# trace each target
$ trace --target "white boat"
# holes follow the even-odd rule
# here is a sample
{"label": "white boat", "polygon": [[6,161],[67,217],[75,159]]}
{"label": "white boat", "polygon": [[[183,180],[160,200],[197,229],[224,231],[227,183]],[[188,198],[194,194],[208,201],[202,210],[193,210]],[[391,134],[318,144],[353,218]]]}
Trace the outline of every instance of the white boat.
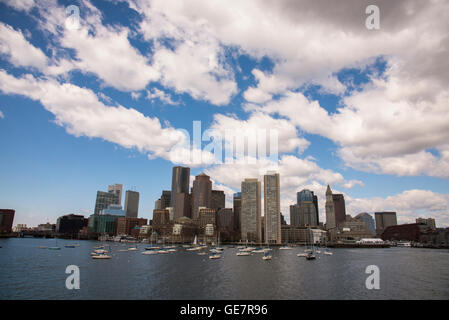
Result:
{"label": "white boat", "polygon": [[159,253],[156,251],[143,251],[142,254],[145,255],[154,255]]}
{"label": "white boat", "polygon": [[245,248],[238,250],[241,252],[251,252],[255,250],[255,248],[251,247],[245,247]]}
{"label": "white boat", "polygon": [[326,251],[322,254],[327,255],[333,255],[333,253],[329,251]]}
{"label": "white boat", "polygon": [[107,250],[103,249],[98,249],[93,251],[95,252],[93,253],[100,254],[104,254],[108,252]]}
{"label": "white boat", "polygon": [[216,253],[212,253],[209,257],[209,259],[217,259],[221,258],[221,255],[220,255]]}
{"label": "white boat", "polygon": [[202,256],[207,254],[207,252],[198,252],[197,254]]}
{"label": "white boat", "polygon": [[319,250],[314,251],[319,254],[322,252]]}
{"label": "white boat", "polygon": [[412,242],[401,241],[397,243],[397,247],[410,247],[412,246],[411,243]]}
{"label": "white boat", "polygon": [[136,251],[139,249],[136,247],[132,247],[128,248],[128,251]]}
{"label": "white boat", "polygon": [[292,250],[292,247],[287,246],[283,246],[278,249],[280,250]]}
{"label": "white boat", "polygon": [[264,260],[272,260],[272,256],[270,252],[268,251],[267,251],[263,254],[265,255],[261,258]]}
{"label": "white boat", "polygon": [[111,256],[104,254],[100,254],[96,255],[93,255],[92,258],[95,259],[110,259],[111,257]]}
{"label": "white boat", "polygon": [[156,251],[158,254],[167,254],[170,252],[167,250],[160,250]]}
{"label": "white boat", "polygon": [[246,251],[241,251],[235,254],[238,256],[250,256],[251,254],[250,252]]}
{"label": "white boat", "polygon": [[297,256],[300,257],[307,257],[308,254],[306,253],[298,253]]}

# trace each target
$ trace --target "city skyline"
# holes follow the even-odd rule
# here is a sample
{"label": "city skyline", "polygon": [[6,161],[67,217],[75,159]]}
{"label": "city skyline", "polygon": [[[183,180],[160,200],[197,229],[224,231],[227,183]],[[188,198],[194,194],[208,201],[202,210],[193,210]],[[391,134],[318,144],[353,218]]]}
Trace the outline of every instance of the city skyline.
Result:
{"label": "city skyline", "polygon": [[[325,221],[325,191],[330,184],[334,193],[344,195],[346,214],[354,216],[362,212],[393,211],[398,212],[398,223],[414,222],[417,217],[434,217],[438,226],[449,226],[449,188],[447,77],[436,70],[444,69],[448,48],[445,40],[449,31],[446,19],[433,18],[436,12],[446,12],[448,4],[443,2],[406,12],[400,3],[382,3],[382,28],[377,31],[366,29],[364,3],[349,3],[333,8],[319,4],[263,3],[257,2],[216,4],[221,18],[217,20],[207,2],[198,1],[190,8],[181,4],[165,5],[163,1],[153,1],[151,10],[139,1],[106,3],[102,1],[81,1],[78,5],[80,16],[78,28],[66,24],[68,1],[22,2],[9,0],[0,2],[0,182],[0,207],[15,209],[15,224],[37,225],[48,222],[56,223],[58,217],[72,213],[87,216],[94,213],[95,193],[117,183],[123,185],[123,190],[139,191],[138,215],[149,220],[162,190],[171,190],[171,171],[174,166],[190,167],[190,183],[200,172],[210,176],[214,190],[223,190],[226,195],[226,207],[232,207],[232,196],[246,177],[261,180],[272,164],[260,160],[254,164],[189,164],[184,157],[172,157],[171,150],[183,139],[185,131],[193,138],[196,132],[195,121],[201,121],[201,134],[207,130],[276,130],[278,134],[278,171],[280,175],[280,211],[289,222],[289,206],[296,203],[296,193],[304,189],[313,190],[319,201],[319,221]],[[248,21],[244,29],[233,21],[236,12]],[[205,149],[210,141],[206,139],[199,148],[207,161],[209,155]],[[436,37],[430,44],[420,36],[431,33]],[[313,19],[323,13],[327,19]],[[346,42],[353,51],[347,55]],[[431,27],[422,21],[435,21]]]}

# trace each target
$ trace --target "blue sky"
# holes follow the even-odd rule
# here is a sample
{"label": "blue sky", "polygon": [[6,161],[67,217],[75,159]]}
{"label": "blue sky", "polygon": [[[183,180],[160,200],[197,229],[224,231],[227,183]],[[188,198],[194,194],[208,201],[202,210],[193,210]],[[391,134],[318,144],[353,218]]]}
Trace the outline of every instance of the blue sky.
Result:
{"label": "blue sky", "polygon": [[[164,189],[170,189],[172,165],[190,165],[192,176],[204,171],[214,180],[215,188],[226,191],[228,203],[244,178],[261,177],[273,164],[260,161],[256,164],[216,164],[206,161],[192,165],[185,157],[172,162],[171,153],[182,139],[181,129],[187,130],[192,138],[193,121],[201,121],[202,130],[274,130],[278,131],[279,161],[275,164],[281,175],[282,212],[288,217],[287,207],[294,202],[296,192],[308,187],[319,195],[321,220],[324,220],[324,195],[326,184],[345,195],[348,214],[396,209],[400,222],[413,222],[417,216],[435,217],[439,226],[449,226],[449,134],[447,78],[440,67],[448,47],[445,41],[449,29],[445,20],[434,17],[448,5],[440,3],[424,8],[417,5],[410,10],[400,0],[397,4],[383,3],[382,27],[379,31],[366,30],[363,2],[347,3],[348,11],[324,3],[296,5],[281,1],[275,5],[250,0],[244,4],[234,1],[224,3],[196,0],[187,5],[171,1],[27,1],[1,0],[0,8],[0,207],[17,209],[15,223],[37,224],[56,221],[58,216],[70,213],[93,213],[96,190],[106,190],[109,184],[118,183],[140,192],[139,216],[150,219],[155,201]],[[76,5],[80,14],[76,29],[65,23],[73,12],[65,12],[68,5]],[[421,46],[414,35],[432,32],[434,39]],[[208,159],[204,141],[201,154]],[[427,18],[435,22],[432,26],[422,22]]]}

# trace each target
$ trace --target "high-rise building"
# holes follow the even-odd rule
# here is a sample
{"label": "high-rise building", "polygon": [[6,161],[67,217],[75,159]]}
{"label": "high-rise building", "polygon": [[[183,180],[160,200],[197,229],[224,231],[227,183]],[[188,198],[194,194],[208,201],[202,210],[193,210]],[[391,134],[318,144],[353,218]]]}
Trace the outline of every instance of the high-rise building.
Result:
{"label": "high-rise building", "polygon": [[8,234],[12,232],[13,220],[14,220],[15,210],[11,209],[0,209],[0,234]]}
{"label": "high-rise building", "polygon": [[171,206],[171,191],[163,190],[160,198],[161,202],[161,209],[164,209]]}
{"label": "high-rise building", "polygon": [[175,213],[176,211],[176,193],[184,193],[189,194],[190,168],[186,167],[179,166],[175,166],[173,168],[172,175],[171,200],[171,208],[172,206]]}
{"label": "high-rise building", "polygon": [[160,210],[161,208],[162,210],[161,203],[161,199],[157,199],[155,202],[154,209]]}
{"label": "high-rise building", "polygon": [[294,205],[290,205],[290,225],[293,226],[297,227],[301,226],[300,209],[299,211],[300,207],[296,204]]}
{"label": "high-rise building", "polygon": [[108,192],[117,194],[119,199],[118,201],[120,201],[117,203],[121,205],[122,201],[122,195],[123,185],[121,184],[115,184],[113,185],[109,185],[108,188]]}
{"label": "high-rise building", "polygon": [[397,224],[397,219],[396,212],[375,212],[376,233],[379,236],[381,236],[383,232],[387,227],[392,226],[396,226]]}
{"label": "high-rise building", "polygon": [[157,226],[160,225],[165,225],[170,223],[169,210],[165,209],[161,209],[159,210],[155,209],[154,211],[153,209],[153,217],[152,221],[153,225]]}
{"label": "high-rise building", "polygon": [[224,191],[218,190],[212,190],[211,193],[211,203],[210,207],[218,212],[219,209],[224,208],[225,208],[225,195]]}
{"label": "high-rise building", "polygon": [[199,215],[199,207],[204,207],[211,208],[212,188],[212,183],[209,176],[203,173],[196,176],[193,182],[192,195],[192,219],[198,219]]}
{"label": "high-rise building", "polygon": [[308,190],[309,189],[305,189],[297,193],[297,204],[298,208],[293,207],[293,214],[299,215],[295,219],[296,226],[318,226],[319,223],[317,211],[317,198],[312,191]]}
{"label": "high-rise building", "polygon": [[83,215],[69,214],[70,215],[65,215],[60,217],[57,219],[56,228],[56,232],[61,234],[65,234],[76,235],[78,234],[80,230],[87,226],[88,222],[88,218],[87,220]]}
{"label": "high-rise building", "polygon": [[127,190],[125,196],[125,207],[124,209],[126,213],[126,217],[133,218],[137,218],[138,216],[139,202],[139,193],[135,191]]}
{"label": "high-rise building", "polygon": [[358,219],[364,221],[366,226],[367,231],[373,236],[375,235],[375,225],[373,217],[369,214],[365,212],[364,212],[355,216],[355,219]]}
{"label": "high-rise building", "polygon": [[177,209],[173,210],[174,214],[174,219],[176,219],[182,217],[187,217],[191,218],[192,216],[191,211],[192,202],[191,204],[192,199],[191,195],[188,193],[177,193],[175,197],[176,197],[176,208]]}
{"label": "high-rise building", "polygon": [[265,219],[264,228],[265,234],[264,238],[266,243],[281,244],[281,228],[280,205],[280,178],[278,173],[272,172],[268,172],[264,177],[264,221]]}
{"label": "high-rise building", "polygon": [[326,202],[325,206],[326,216],[326,229],[329,230],[335,229],[337,225],[336,224],[335,210],[333,198],[331,189],[329,185],[327,186],[326,195]]}
{"label": "high-rise building", "polygon": [[234,222],[234,229],[236,233],[236,234],[240,234],[241,226],[241,192],[236,192],[238,193],[234,193],[233,198],[233,202]]}
{"label": "high-rise building", "polygon": [[121,205],[114,204],[110,204],[107,209],[102,209],[99,214],[102,215],[112,215],[125,216],[125,214],[126,214]]}
{"label": "high-rise building", "polygon": [[115,191],[105,192],[101,191],[97,191],[96,203],[95,204],[94,214],[99,214],[101,210],[106,209],[107,209],[109,205],[120,205],[120,199],[118,193]]}
{"label": "high-rise building", "polygon": [[341,194],[333,194],[332,196],[334,204],[335,212],[335,221],[337,226],[339,226],[345,222],[346,214],[344,196]]}
{"label": "high-rise building", "polygon": [[116,230],[116,223],[117,219],[121,216],[111,215],[104,215],[94,214],[89,217],[88,227],[88,231],[90,232],[103,234],[114,235]]}
{"label": "high-rise building", "polygon": [[313,198],[313,202],[315,206],[316,212],[316,222],[318,226],[319,224],[319,211],[318,202],[318,198],[315,194],[314,196],[314,192],[312,190]]}
{"label": "high-rise building", "polygon": [[261,183],[256,179],[245,179],[241,185],[241,214],[240,218],[241,224],[241,241],[247,241],[245,240],[251,241],[260,242],[262,238],[261,229]]}
{"label": "high-rise building", "polygon": [[214,209],[208,208],[199,208],[199,225],[200,227],[204,227],[209,224],[216,226],[216,212]]}

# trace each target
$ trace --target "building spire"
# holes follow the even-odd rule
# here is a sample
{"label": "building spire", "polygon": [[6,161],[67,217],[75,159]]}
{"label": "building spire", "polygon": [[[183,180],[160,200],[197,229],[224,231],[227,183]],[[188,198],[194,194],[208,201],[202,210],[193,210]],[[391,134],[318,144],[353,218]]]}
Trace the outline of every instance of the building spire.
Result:
{"label": "building spire", "polygon": [[331,189],[329,185],[327,185],[326,195],[331,194],[332,194],[332,193]]}

